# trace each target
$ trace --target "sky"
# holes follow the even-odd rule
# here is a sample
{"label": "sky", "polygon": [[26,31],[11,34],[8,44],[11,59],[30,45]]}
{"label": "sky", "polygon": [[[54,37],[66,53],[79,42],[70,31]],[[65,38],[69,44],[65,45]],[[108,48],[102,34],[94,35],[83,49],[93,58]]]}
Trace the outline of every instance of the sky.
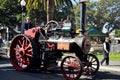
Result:
{"label": "sky", "polygon": [[[70,0],[74,3],[72,4],[76,4],[74,0]],[[76,2],[79,2],[79,0],[76,0]]]}
{"label": "sky", "polygon": [[[76,4],[75,1],[78,2],[81,0],[74,0],[76,1],[72,0],[70,0],[74,3],[72,4]],[[97,1],[99,0],[89,0],[87,1],[93,1],[91,2]]]}

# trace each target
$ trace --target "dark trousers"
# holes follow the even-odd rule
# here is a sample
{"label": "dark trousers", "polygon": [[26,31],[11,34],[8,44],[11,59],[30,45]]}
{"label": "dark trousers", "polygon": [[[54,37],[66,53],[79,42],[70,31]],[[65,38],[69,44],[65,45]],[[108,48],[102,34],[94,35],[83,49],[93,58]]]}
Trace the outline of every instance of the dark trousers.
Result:
{"label": "dark trousers", "polygon": [[103,52],[104,56],[104,57],[101,61],[101,66],[106,60],[106,65],[109,65],[109,53],[106,53],[106,51]]}

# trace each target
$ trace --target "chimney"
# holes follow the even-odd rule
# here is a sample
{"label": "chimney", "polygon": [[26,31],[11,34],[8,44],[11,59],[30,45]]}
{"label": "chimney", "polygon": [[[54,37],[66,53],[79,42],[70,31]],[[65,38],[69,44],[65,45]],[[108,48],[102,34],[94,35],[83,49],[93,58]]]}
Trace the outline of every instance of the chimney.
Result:
{"label": "chimney", "polygon": [[86,20],[86,4],[87,0],[80,0],[80,31],[83,36],[84,32],[86,32],[85,28]]}

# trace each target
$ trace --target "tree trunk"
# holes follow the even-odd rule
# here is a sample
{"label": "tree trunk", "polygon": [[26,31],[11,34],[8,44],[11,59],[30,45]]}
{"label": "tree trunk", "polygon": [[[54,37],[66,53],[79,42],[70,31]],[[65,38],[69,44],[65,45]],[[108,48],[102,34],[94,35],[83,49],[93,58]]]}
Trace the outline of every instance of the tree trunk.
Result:
{"label": "tree trunk", "polygon": [[47,0],[47,22],[53,19],[53,8],[54,10],[53,6],[54,8],[53,1],[53,0]]}

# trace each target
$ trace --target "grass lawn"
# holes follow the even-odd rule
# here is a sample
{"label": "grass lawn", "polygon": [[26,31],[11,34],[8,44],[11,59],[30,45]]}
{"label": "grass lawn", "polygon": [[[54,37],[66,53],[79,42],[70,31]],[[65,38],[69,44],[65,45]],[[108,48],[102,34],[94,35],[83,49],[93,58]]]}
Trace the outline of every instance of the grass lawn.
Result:
{"label": "grass lawn", "polygon": [[[111,60],[116,61],[120,61],[120,53],[110,53],[109,57],[110,59]],[[96,54],[96,55],[100,61],[103,57],[103,54]],[[67,54],[67,53],[63,55],[66,56],[75,55],[73,54],[69,54],[71,53]]]}
{"label": "grass lawn", "polygon": [[[111,61],[112,60],[115,61],[120,61],[120,53],[110,53],[109,57]],[[97,54],[98,59],[100,60],[104,57],[103,56],[102,54]]]}

